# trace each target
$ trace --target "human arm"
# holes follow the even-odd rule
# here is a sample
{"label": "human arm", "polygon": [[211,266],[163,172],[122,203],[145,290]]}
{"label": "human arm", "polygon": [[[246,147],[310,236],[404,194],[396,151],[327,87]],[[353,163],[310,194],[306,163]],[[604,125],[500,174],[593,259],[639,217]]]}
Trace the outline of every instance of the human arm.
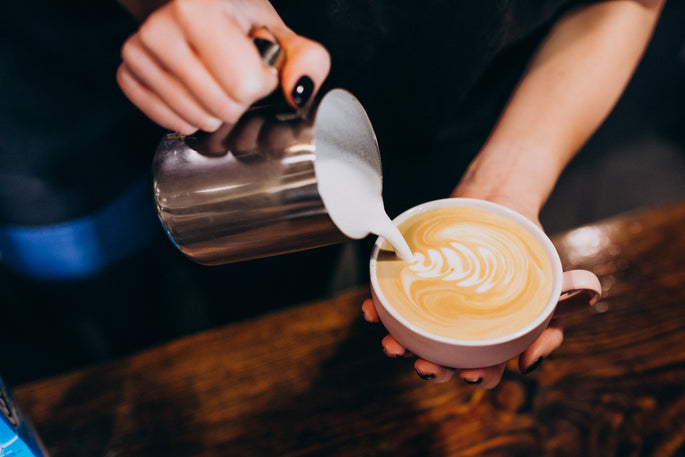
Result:
{"label": "human arm", "polygon": [[[122,48],[122,63],[117,72],[117,81],[125,95],[153,121],[164,127],[188,135],[198,130],[213,131],[224,123],[234,124],[251,104],[272,92],[280,83],[286,99],[294,107],[304,105],[320,87],[330,69],[330,56],[320,44],[298,35],[286,26],[267,0],[172,0],[149,14],[136,33],[127,39]],[[278,74],[262,62],[252,39],[256,37],[275,40],[281,45],[284,55],[284,63]]]}
{"label": "human arm", "polygon": [[[664,1],[615,0],[585,5],[568,12],[553,27],[538,49],[486,142],[453,192],[451,196],[478,198],[493,201],[515,209],[539,225],[539,213],[563,169],[606,118],[628,83],[649,41]],[[557,319],[519,358],[519,368],[524,372],[529,371],[561,344],[563,337],[563,322]],[[469,381],[480,380],[479,388],[492,388],[498,384],[504,369],[503,364],[495,367],[460,371],[458,376]],[[448,381],[457,372],[419,359],[415,366],[418,372],[436,382]],[[403,355],[405,349],[390,336],[383,339],[384,351],[392,356]],[[367,320],[378,320],[371,302],[367,300],[363,307]]]}
{"label": "human arm", "polygon": [[513,207],[535,221],[563,169],[607,117],[627,85],[648,43],[665,0],[614,0],[590,4],[570,11],[557,22],[534,56],[487,141],[455,189],[454,195],[475,197],[495,201]]}

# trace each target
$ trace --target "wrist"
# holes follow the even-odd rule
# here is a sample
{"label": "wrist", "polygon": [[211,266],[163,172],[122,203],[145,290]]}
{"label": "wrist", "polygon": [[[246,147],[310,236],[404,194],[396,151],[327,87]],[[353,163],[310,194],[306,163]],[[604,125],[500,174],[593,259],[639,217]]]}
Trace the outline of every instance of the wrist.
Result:
{"label": "wrist", "polygon": [[539,213],[555,184],[562,167],[557,160],[557,155],[544,151],[529,149],[519,151],[509,148],[496,150],[484,148],[470,165],[451,196],[488,200],[508,207],[520,213],[539,225]]}
{"label": "wrist", "polygon": [[539,215],[542,205],[537,198],[533,198],[530,194],[516,192],[507,190],[506,186],[499,187],[489,186],[482,186],[475,183],[467,183],[461,182],[452,192],[451,197],[460,198],[470,198],[489,201],[509,208],[523,215],[533,222],[540,226]]}

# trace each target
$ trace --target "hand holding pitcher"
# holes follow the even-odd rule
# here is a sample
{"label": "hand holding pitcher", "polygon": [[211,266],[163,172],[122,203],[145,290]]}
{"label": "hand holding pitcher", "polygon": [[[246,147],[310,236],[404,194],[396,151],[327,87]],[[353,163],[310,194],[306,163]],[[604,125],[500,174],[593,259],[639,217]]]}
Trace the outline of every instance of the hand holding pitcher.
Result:
{"label": "hand holding pitcher", "polygon": [[[214,132],[223,124],[235,124],[252,104],[273,92],[279,84],[288,103],[294,107],[303,107],[318,90],[329,72],[331,58],[323,46],[294,32],[285,25],[269,2],[262,0],[251,1],[203,0],[173,0],[152,13],[122,47],[122,62],[117,73],[117,80],[125,95],[153,121],[166,128],[187,136],[199,130]],[[256,37],[278,42],[284,51],[284,63],[278,75],[263,63],[253,41]]]}

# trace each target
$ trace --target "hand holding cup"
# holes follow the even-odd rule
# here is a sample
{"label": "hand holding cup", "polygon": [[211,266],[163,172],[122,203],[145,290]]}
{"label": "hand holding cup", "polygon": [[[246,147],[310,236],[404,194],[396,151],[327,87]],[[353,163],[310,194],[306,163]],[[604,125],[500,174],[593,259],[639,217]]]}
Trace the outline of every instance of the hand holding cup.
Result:
{"label": "hand holding cup", "polygon": [[504,206],[481,200],[455,198],[429,202],[407,211],[394,219],[418,258],[414,263],[401,262],[380,238],[375,245],[369,262],[373,300],[365,302],[363,308],[368,320],[380,319],[391,335],[384,340],[385,351],[391,355],[402,355],[407,350],[421,358],[416,367],[419,374],[433,372],[436,381],[449,379],[455,369],[462,369],[461,375],[466,381],[484,377],[498,380],[506,361],[526,351],[549,328],[546,338],[556,334],[553,318],[593,305],[602,293],[599,281],[591,272],[579,270],[563,272],[557,252],[549,239],[539,227],[523,216]]}

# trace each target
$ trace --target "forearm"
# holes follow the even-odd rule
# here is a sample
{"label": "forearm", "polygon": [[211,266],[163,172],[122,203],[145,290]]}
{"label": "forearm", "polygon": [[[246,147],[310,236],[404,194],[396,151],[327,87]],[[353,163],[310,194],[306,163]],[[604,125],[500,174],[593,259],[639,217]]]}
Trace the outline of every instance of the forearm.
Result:
{"label": "forearm", "polygon": [[488,139],[455,191],[455,195],[489,199],[511,206],[530,217],[536,217],[551,191],[564,167],[602,123],[617,101],[633,73],[650,39],[664,0],[648,1],[615,0],[585,6],[569,12],[557,22],[539,48]]}

